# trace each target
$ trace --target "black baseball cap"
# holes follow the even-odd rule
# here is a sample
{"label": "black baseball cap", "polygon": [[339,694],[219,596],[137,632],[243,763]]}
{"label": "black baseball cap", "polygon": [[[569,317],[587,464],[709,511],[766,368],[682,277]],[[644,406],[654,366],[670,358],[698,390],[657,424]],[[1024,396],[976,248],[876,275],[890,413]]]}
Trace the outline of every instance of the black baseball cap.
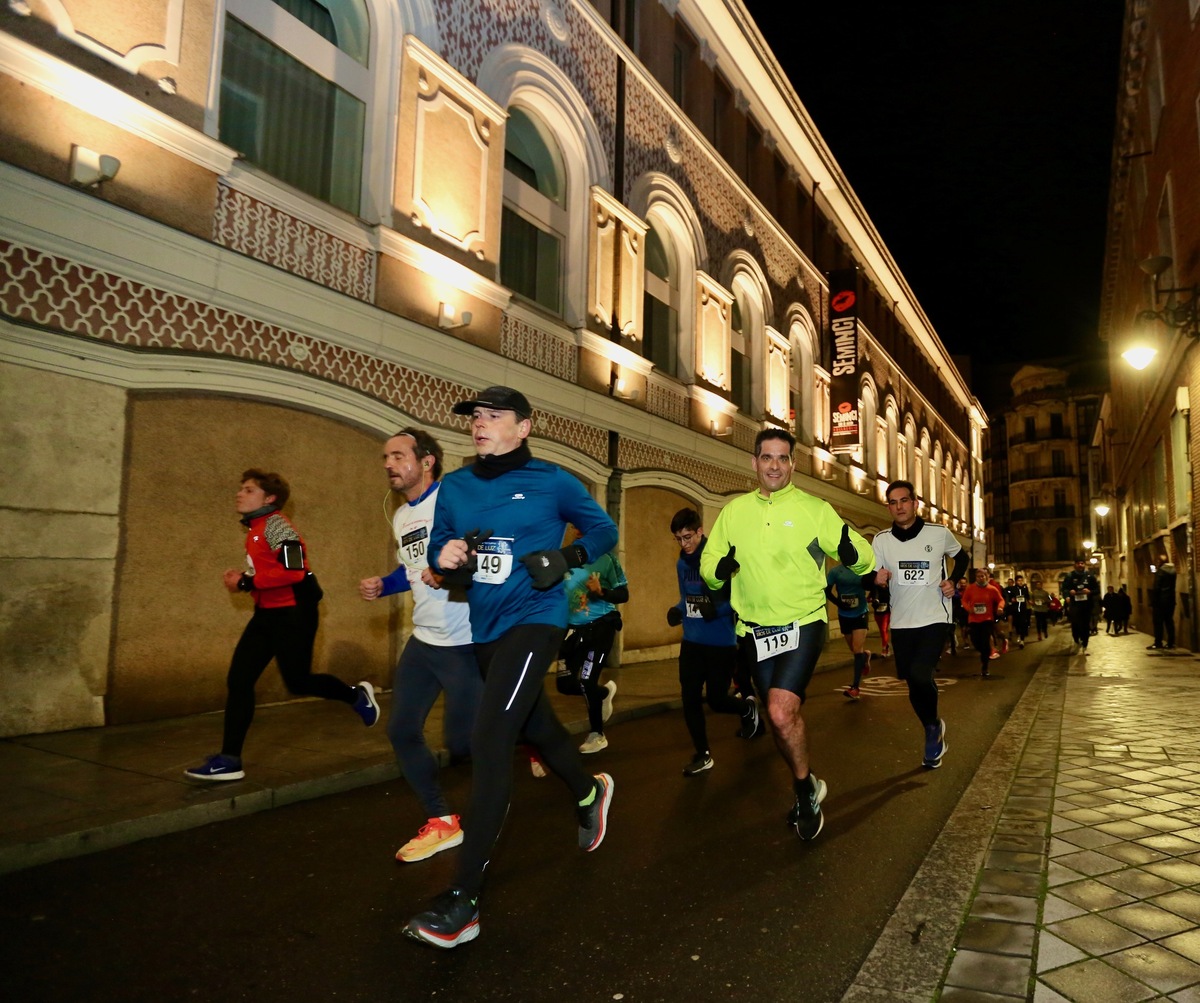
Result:
{"label": "black baseball cap", "polygon": [[532,409],[526,397],[517,390],[502,386],[492,386],[478,393],[474,399],[460,402],[454,405],[452,412],[461,415],[470,415],[477,406],[497,410],[512,410],[522,419],[532,418]]}

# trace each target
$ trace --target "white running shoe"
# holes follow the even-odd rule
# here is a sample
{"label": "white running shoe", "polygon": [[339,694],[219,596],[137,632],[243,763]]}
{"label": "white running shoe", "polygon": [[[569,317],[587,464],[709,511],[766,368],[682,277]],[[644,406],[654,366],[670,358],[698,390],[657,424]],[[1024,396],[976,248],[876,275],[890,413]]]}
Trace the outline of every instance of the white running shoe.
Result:
{"label": "white running shoe", "polygon": [[610,719],[613,711],[613,700],[617,691],[617,684],[611,680],[604,685],[607,690],[607,696],[603,699],[602,706],[602,720],[605,724]]}
{"label": "white running shoe", "polygon": [[579,751],[583,754],[588,754],[595,753],[607,748],[608,742],[604,734],[592,731],[581,745]]}

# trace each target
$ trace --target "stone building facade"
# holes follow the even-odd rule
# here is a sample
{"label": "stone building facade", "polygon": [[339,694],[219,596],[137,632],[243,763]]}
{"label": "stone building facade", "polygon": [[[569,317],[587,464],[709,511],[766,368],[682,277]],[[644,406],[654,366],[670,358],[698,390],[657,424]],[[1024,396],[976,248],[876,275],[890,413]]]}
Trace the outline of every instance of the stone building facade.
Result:
{"label": "stone building facade", "polygon": [[[221,571],[242,559],[232,500],[240,472],[251,464],[280,470],[294,485],[290,506],[326,591],[317,661],[342,675],[385,682],[405,627],[403,607],[361,604],[355,582],[395,566],[378,447],[391,429],[417,422],[442,439],[451,469],[472,455],[466,425],[449,407],[490,383],[518,385],[536,405],[532,450],[575,473],[618,518],[631,592],[623,638],[625,663],[670,654],[679,637],[662,619],[674,587],[670,515],[686,504],[713,518],[727,497],[752,487],[749,451],[757,430],[774,424],[797,432],[797,480],[868,533],[887,523],[881,488],[897,476],[915,481],[926,518],[948,524],[966,544],[982,540],[981,446],[986,419],[774,57],[737,0],[600,0],[12,0],[0,7],[0,406],[4,424],[2,649],[0,735],[160,718],[220,707],[229,650],[248,610],[219,588]],[[830,451],[828,272],[858,269],[861,445],[853,455]],[[279,681],[263,677],[261,699],[285,698]]]}

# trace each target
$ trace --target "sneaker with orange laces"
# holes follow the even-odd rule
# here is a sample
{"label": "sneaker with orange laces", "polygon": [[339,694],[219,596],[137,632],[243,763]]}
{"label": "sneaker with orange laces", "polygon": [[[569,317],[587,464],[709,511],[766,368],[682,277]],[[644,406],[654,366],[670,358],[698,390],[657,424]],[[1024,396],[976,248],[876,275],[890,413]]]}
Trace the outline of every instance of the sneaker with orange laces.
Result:
{"label": "sneaker with orange laces", "polygon": [[852,701],[857,701],[860,697],[860,691],[859,687],[850,686],[843,689],[843,695],[848,699]]}
{"label": "sneaker with orange laces", "polygon": [[422,826],[415,837],[399,849],[396,854],[396,860],[402,862],[416,862],[461,844],[463,839],[463,833],[458,815],[449,815],[429,819],[426,825]]}

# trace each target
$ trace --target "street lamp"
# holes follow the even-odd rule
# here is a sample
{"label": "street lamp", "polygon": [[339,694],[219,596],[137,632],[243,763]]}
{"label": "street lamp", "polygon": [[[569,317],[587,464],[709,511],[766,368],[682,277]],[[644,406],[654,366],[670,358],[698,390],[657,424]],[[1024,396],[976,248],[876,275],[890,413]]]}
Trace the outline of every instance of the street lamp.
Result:
{"label": "street lamp", "polygon": [[1094,550],[1095,542],[1091,540],[1084,540],[1082,545],[1085,551],[1090,552]]}
{"label": "street lamp", "polygon": [[1102,502],[1094,505],[1094,512],[1102,518],[1106,517],[1109,513],[1111,511],[1110,506]]}

